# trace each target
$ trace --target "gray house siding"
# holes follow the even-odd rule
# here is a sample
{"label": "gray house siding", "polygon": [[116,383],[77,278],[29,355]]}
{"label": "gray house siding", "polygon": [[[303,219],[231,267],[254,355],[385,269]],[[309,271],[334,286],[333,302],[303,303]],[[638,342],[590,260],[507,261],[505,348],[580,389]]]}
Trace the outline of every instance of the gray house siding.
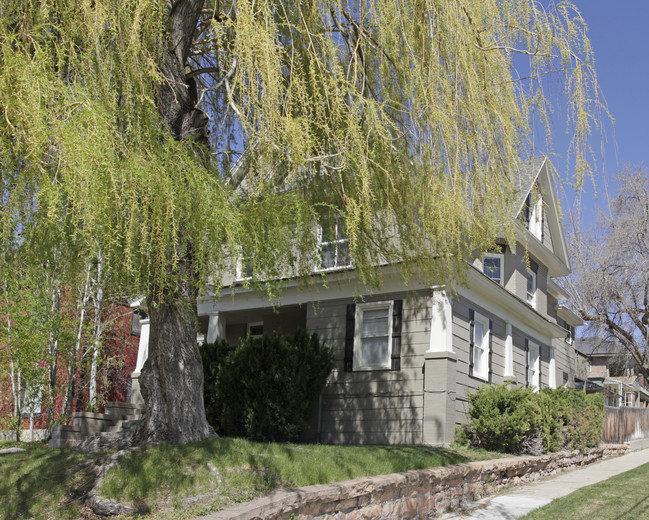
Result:
{"label": "gray house siding", "polygon": [[430,316],[430,296],[399,293],[366,299],[365,302],[397,300],[403,300],[401,343],[401,370],[344,371],[347,305],[353,301],[345,300],[326,302],[310,306],[307,315],[307,327],[309,331],[317,332],[324,342],[333,349],[336,367],[322,397],[320,413],[320,432],[313,432],[320,442],[331,443],[397,444],[422,442],[423,401],[423,354],[428,349]]}

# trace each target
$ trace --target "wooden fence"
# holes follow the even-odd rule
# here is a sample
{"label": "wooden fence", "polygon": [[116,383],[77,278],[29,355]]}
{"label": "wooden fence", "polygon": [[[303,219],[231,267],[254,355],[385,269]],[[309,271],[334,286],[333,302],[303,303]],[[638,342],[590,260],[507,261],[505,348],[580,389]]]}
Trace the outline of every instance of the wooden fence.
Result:
{"label": "wooden fence", "polygon": [[604,424],[602,435],[602,442],[614,444],[627,442],[633,440],[649,438],[649,408],[619,407],[609,407],[605,407],[607,414]]}

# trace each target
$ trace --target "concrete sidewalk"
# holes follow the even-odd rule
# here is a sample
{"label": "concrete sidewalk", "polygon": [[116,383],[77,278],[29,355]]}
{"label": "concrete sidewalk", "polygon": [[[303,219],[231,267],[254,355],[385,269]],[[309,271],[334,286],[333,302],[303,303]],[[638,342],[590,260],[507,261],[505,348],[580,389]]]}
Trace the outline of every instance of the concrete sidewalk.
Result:
{"label": "concrete sidewalk", "polygon": [[541,507],[556,499],[567,495],[583,487],[603,481],[611,477],[630,470],[649,462],[649,448],[645,445],[639,445],[640,451],[632,451],[622,456],[607,459],[582,468],[563,473],[545,480],[520,486],[499,494],[490,496],[472,504],[468,508],[441,516],[441,520],[449,520],[453,519],[464,520],[474,519],[478,520],[512,520],[523,516],[534,509]]}

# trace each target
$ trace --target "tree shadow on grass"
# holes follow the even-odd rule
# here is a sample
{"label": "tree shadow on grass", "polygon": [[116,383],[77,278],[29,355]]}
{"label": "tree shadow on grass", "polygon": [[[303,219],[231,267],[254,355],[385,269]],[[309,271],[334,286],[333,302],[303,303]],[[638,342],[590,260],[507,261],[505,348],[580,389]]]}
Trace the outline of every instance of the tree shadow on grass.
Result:
{"label": "tree shadow on grass", "polygon": [[3,498],[0,502],[0,512],[3,518],[9,520],[32,517],[42,515],[47,511],[55,512],[62,517],[73,517],[79,503],[75,499],[76,492],[87,487],[87,479],[80,473],[84,467],[78,463],[83,461],[84,457],[66,450],[51,450],[44,447],[23,452],[0,455],[0,473],[3,477],[0,481],[0,494]]}

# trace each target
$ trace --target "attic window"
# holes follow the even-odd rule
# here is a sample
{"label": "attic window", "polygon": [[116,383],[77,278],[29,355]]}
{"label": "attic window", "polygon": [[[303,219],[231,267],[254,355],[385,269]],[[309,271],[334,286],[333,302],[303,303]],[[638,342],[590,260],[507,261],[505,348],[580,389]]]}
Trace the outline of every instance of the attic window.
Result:
{"label": "attic window", "polygon": [[243,256],[239,256],[236,264],[235,281],[241,281],[248,280],[252,279],[253,271],[252,264],[249,260],[245,260]]}
{"label": "attic window", "polygon": [[537,195],[538,198],[532,203],[530,207],[529,218],[528,226],[530,231],[535,237],[541,241],[543,240],[543,226],[544,222],[543,207],[543,200],[541,196]]}
{"label": "attic window", "polygon": [[347,268],[351,266],[348,245],[348,239],[344,234],[340,219],[336,218],[324,223],[319,229],[318,238],[318,246],[320,254],[320,265],[316,267],[316,270],[325,271]]}

